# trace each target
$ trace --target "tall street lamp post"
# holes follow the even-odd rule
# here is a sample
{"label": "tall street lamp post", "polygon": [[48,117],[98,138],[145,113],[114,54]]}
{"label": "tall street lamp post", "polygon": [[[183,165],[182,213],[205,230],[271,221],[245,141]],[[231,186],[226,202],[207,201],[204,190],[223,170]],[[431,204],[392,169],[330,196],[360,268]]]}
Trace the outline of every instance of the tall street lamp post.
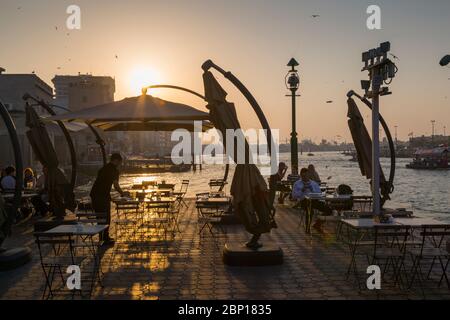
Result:
{"label": "tall street lamp post", "polygon": [[293,57],[286,66],[291,67],[286,76],[285,81],[287,89],[291,91],[291,94],[287,95],[287,96],[292,98],[292,128],[290,144],[291,144],[291,166],[293,175],[298,175],[298,141],[296,129],[296,97],[300,95],[295,94],[299,88],[300,80],[297,70],[295,68],[300,65]]}

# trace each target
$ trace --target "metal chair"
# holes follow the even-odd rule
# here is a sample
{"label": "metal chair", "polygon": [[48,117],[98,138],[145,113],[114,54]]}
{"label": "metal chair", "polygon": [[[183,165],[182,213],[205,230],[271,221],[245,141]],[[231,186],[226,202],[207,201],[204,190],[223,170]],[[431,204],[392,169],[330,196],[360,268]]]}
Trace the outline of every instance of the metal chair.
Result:
{"label": "metal chair", "polygon": [[[85,260],[86,256],[76,256],[75,247],[75,241],[71,234],[34,233],[35,241],[38,247],[40,260],[45,278],[45,287],[42,295],[42,299],[46,299],[53,298],[56,293],[63,292],[66,287],[66,280],[65,276],[67,267],[74,265],[81,266],[81,263]],[[62,283],[56,289],[54,286],[55,276],[57,272]],[[77,291],[82,294],[81,290],[72,290],[72,299]]]}
{"label": "metal chair", "polygon": [[394,285],[402,283],[401,271],[403,270],[406,276],[406,271],[404,267],[404,263],[406,251],[406,243],[411,235],[411,227],[409,226],[384,224],[386,225],[378,225],[374,226],[374,240],[373,253],[369,258],[372,265],[376,264],[379,262],[386,261],[382,273],[383,278],[388,271],[391,264],[393,268]]}
{"label": "metal chair", "polygon": [[183,180],[179,191],[178,192],[174,192],[171,194],[177,198],[178,205],[183,205],[187,207],[187,208],[189,207],[185,201],[184,202],[184,198],[188,190],[188,189],[190,182],[189,180]]}
{"label": "metal chair", "polygon": [[[407,251],[411,258],[412,258],[413,264],[411,272],[412,275],[409,286],[411,289],[417,276],[423,294],[425,295],[423,288],[423,282],[430,278],[437,260],[439,263],[440,270],[438,271],[440,275],[439,285],[440,287],[445,278],[448,287],[450,290],[450,284],[447,272],[450,259],[450,253],[445,246],[450,237],[450,227],[447,225],[423,225],[420,234],[422,241],[420,247],[410,248]],[[422,271],[422,266],[424,261],[431,261],[427,277],[425,278]]]}

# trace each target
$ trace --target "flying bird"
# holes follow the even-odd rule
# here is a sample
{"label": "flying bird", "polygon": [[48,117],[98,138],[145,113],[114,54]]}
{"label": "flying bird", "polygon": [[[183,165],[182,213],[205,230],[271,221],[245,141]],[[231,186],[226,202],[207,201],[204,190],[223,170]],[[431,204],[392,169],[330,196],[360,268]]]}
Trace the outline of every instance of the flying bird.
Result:
{"label": "flying bird", "polygon": [[116,53],[115,58],[118,59],[118,55]]}
{"label": "flying bird", "polygon": [[59,27],[55,26],[55,30],[58,30],[58,28]]}
{"label": "flying bird", "polygon": [[326,101],[327,104],[330,104],[334,102],[331,100]]}
{"label": "flying bird", "polygon": [[314,14],[310,16],[313,18],[317,18],[321,16],[318,14]]}

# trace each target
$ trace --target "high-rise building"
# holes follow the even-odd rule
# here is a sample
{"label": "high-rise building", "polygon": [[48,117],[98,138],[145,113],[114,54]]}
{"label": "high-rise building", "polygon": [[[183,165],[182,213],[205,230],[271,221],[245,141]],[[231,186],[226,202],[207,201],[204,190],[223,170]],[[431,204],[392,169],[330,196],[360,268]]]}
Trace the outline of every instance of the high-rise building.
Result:
{"label": "high-rise building", "polygon": [[71,109],[73,111],[81,110],[90,107],[114,101],[115,87],[115,81],[112,77],[106,76],[94,76],[89,74],[83,75],[80,74],[76,76],[66,75],[56,75],[52,80],[55,87],[55,104]]}

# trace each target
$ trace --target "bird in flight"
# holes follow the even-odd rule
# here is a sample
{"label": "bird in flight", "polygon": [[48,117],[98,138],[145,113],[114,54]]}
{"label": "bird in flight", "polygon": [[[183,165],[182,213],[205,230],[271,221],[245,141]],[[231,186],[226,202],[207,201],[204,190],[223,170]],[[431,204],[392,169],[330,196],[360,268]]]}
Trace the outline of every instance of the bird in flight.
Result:
{"label": "bird in flight", "polygon": [[391,53],[389,53],[394,59],[401,60],[398,58],[399,57]]}
{"label": "bird in flight", "polygon": [[321,16],[318,14],[314,14],[310,16],[313,18],[317,18]]}
{"label": "bird in flight", "polygon": [[334,102],[331,100],[326,101],[327,104],[330,104]]}
{"label": "bird in flight", "polygon": [[115,58],[118,59],[118,55],[116,53]]}

